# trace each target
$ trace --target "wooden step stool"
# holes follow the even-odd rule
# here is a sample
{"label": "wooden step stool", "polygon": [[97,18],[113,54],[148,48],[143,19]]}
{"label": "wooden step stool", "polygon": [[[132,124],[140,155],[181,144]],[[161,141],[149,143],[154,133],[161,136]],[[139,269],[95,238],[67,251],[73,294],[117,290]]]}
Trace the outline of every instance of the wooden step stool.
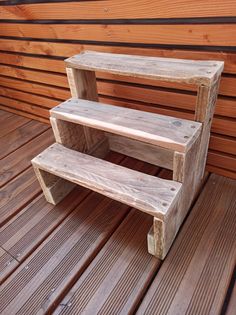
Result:
{"label": "wooden step stool", "polygon": [[[223,62],[213,61],[193,61],[176,59],[158,58],[91,52],[85,52],[66,60],[68,80],[73,98],[68,100],[51,110],[51,125],[57,142],[32,160],[35,171],[48,202],[56,204],[61,200],[78,184],[136,208],[153,216],[153,226],[148,235],[148,251],[161,259],[165,257],[189,209],[203,178],[205,166],[211,125],[221,73],[223,69]],[[198,85],[198,93],[194,121],[187,120],[98,103],[98,98],[95,71],[99,71],[128,76]],[[102,159],[107,154],[109,149],[168,169],[173,170],[173,180],[165,180],[116,165]]]}

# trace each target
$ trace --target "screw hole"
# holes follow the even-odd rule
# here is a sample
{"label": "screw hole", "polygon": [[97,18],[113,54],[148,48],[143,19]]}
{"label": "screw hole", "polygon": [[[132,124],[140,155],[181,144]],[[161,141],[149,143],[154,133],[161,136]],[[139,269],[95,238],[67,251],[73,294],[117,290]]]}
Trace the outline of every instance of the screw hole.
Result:
{"label": "screw hole", "polygon": [[207,74],[211,74],[211,71],[207,71]]}
{"label": "screw hole", "polygon": [[191,124],[191,128],[194,129],[197,127],[193,125],[192,126]]}
{"label": "screw hole", "polygon": [[184,136],[185,139],[189,139],[189,136]]}
{"label": "screw hole", "polygon": [[164,202],[163,204],[162,202],[162,206],[166,207],[167,205],[168,204]]}
{"label": "screw hole", "polygon": [[171,190],[171,191],[175,191],[176,189],[172,187]]}

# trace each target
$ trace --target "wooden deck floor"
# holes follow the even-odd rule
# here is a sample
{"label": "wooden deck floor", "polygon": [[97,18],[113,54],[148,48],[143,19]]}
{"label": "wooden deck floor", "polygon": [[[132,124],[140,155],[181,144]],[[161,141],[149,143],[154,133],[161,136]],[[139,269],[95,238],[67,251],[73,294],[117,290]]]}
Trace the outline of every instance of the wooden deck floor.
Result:
{"label": "wooden deck floor", "polygon": [[[152,223],[151,217],[138,211],[83,188],[78,187],[56,207],[45,202],[29,160],[54,141],[50,126],[0,110],[0,187],[0,267],[1,275],[0,314],[12,315],[17,314],[29,315],[50,313],[57,314],[154,314],[188,314],[199,315],[236,314],[236,294],[233,279],[236,257],[236,181],[212,174],[208,177],[199,197],[180,231],[167,257],[163,263],[147,253],[146,235]],[[167,178],[171,176],[169,172],[133,159],[111,152],[107,159],[113,162],[151,174]]]}

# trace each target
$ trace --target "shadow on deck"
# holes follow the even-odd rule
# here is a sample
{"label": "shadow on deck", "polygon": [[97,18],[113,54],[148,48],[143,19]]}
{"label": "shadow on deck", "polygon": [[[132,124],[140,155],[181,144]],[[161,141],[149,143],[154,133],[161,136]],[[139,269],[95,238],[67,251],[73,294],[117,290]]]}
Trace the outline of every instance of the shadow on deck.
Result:
{"label": "shadow on deck", "polygon": [[[1,278],[0,313],[8,315],[19,314],[111,314],[188,314],[235,314],[236,306],[236,297],[233,276],[236,257],[236,181],[212,174],[208,177],[199,197],[179,233],[166,259],[162,262],[147,253],[146,235],[152,225],[152,218],[145,214],[79,186],[57,206],[53,206],[45,201],[29,161],[41,151],[53,142],[53,135],[48,125],[2,111],[0,111],[1,128],[0,133],[0,227],[0,264]],[[151,174],[164,177],[170,176],[169,172],[140,161],[111,152],[108,157],[109,161]]]}

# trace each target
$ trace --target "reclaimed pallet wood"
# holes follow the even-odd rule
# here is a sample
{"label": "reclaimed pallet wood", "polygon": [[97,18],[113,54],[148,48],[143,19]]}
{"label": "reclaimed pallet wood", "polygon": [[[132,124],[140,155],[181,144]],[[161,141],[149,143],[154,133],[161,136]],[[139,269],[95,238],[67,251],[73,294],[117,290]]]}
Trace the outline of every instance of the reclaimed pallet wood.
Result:
{"label": "reclaimed pallet wood", "polygon": [[92,71],[99,71],[122,75],[153,79],[166,81],[187,83],[192,84],[202,84],[211,85],[221,73],[223,69],[223,62],[219,61],[198,61],[179,59],[170,59],[157,57],[135,56],[116,54],[103,53],[90,51],[85,51],[85,52],[69,58],[65,60],[67,67],[68,67]]}
{"label": "reclaimed pallet wood", "polygon": [[173,117],[144,112],[132,109],[83,100],[84,99],[70,99],[53,108],[50,112],[51,116],[60,120],[72,122],[80,125],[92,127],[96,129],[106,131],[144,142],[156,145],[163,148],[175,150],[181,152],[187,151],[188,149],[200,134],[202,125],[200,123],[182,119],[177,119]]}
{"label": "reclaimed pallet wood", "polygon": [[[171,216],[172,209],[175,208],[182,185],[180,183],[172,181],[166,181],[104,161],[66,148],[58,144],[54,144],[32,160],[34,168],[44,171],[69,181],[80,185],[98,192],[118,201],[120,201],[163,220],[167,217]],[[46,185],[45,190],[48,189]]]}
{"label": "reclaimed pallet wood", "polygon": [[[199,61],[149,57],[86,51],[75,56],[66,59],[66,70],[71,92],[73,98],[61,104],[50,111],[51,117],[51,122],[57,144],[32,161],[35,171],[48,202],[55,204],[68,194],[74,186],[70,183],[76,183],[137,208],[154,216],[153,221],[153,227],[148,234],[148,252],[163,259],[166,255],[202,183],[204,174],[212,120],[218,92],[220,78],[224,63],[220,61]],[[112,74],[153,80],[197,85],[197,94],[194,117],[191,121],[136,110],[98,103],[98,99],[95,70]],[[173,176],[172,185],[179,182],[180,186],[169,188],[176,191],[168,202],[165,198],[169,195],[163,181],[160,185],[155,183],[156,190],[151,188],[152,184],[148,177],[133,174],[126,170],[126,176],[123,170],[91,157],[86,157],[85,153],[102,158],[111,147],[115,151],[117,146],[120,153],[124,147],[124,152],[132,156],[149,162],[154,160],[154,164],[160,164],[173,170]],[[153,146],[160,151],[160,156],[156,155]],[[69,165],[62,160],[65,155],[69,161]],[[156,160],[150,158],[151,153],[156,156]],[[164,204],[167,210],[163,216],[163,208]],[[131,143],[131,149],[126,149],[128,144]],[[131,178],[130,185],[127,179],[127,175]],[[82,140],[76,144],[77,137]],[[117,135],[113,146],[114,134]],[[132,145],[131,139],[136,140]],[[78,169],[73,166],[78,164]],[[163,188],[163,194],[159,193]]]}

